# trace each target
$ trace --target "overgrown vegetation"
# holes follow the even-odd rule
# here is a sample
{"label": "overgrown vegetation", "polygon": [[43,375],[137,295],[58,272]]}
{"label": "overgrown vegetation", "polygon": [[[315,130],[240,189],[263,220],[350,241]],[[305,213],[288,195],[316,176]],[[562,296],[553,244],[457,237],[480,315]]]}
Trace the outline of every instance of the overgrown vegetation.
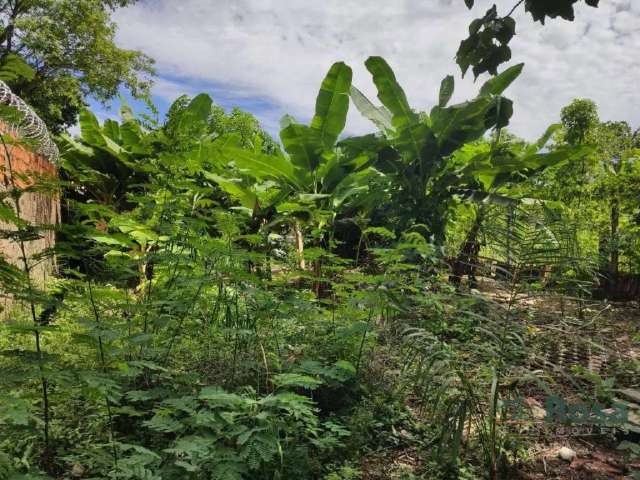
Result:
{"label": "overgrown vegetation", "polygon": [[[637,295],[638,251],[640,172],[638,136],[624,123],[599,123],[594,105],[580,100],[563,110],[562,124],[553,125],[532,145],[506,132],[514,104],[503,95],[524,66],[513,66],[482,84],[475,99],[449,106],[454,88],[453,76],[442,80],[438,103],[428,113],[413,110],[388,63],[378,56],[366,60],[381,106],[366,98],[352,83],[352,68],[341,62],[333,65],[322,82],[309,126],[285,116],[278,144],[250,116],[237,110],[227,115],[206,94],[178,99],[160,124],[123,108],[121,120],[100,122],[86,109],[80,113],[80,135],[61,137],[60,179],[30,179],[11,169],[16,138],[3,136],[7,187],[2,193],[3,236],[18,244],[23,255],[13,264],[3,260],[0,276],[3,294],[11,300],[0,328],[0,478],[225,479],[514,478],[518,469],[531,460],[522,431],[514,429],[506,417],[509,401],[550,392],[579,396],[612,405],[614,388],[638,386],[639,360],[618,353],[603,370],[564,361],[565,343],[596,331],[611,304],[594,303],[593,296]],[[34,225],[21,218],[19,198],[35,189],[62,196],[62,225]],[[343,134],[350,103],[375,124],[377,132],[353,138]],[[390,452],[404,452],[414,460],[375,477],[369,465]],[[28,257],[24,245],[52,227],[58,238],[55,250]],[[29,275],[36,264],[56,256],[57,280],[42,286]],[[552,315],[534,305],[539,298],[562,304]],[[637,325],[626,338],[636,349],[640,341]],[[628,440],[621,447],[633,453],[638,445]]]}

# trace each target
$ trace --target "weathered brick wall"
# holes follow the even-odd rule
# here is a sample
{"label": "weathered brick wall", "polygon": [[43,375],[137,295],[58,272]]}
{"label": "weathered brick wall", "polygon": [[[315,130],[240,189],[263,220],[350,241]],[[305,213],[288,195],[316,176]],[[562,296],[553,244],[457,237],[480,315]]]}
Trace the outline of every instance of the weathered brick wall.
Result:
{"label": "weathered brick wall", "polygon": [[[9,145],[5,146],[0,144],[0,190],[8,190],[13,184],[22,189],[36,185],[48,176],[56,176],[56,167],[43,156],[34,153],[19,145]],[[34,192],[26,192],[20,197],[19,206],[20,218],[35,225],[57,225],[60,220],[60,203],[57,197],[47,192]],[[25,249],[34,281],[44,285],[55,268],[55,260],[52,256],[40,261],[34,256],[55,245],[55,236],[53,230],[49,229],[40,230],[41,239],[25,242]],[[23,268],[22,256],[19,244],[12,240],[0,238],[0,254],[8,261]],[[11,299],[0,292],[0,301],[3,306],[7,306]],[[15,226],[0,222],[0,230],[12,230]]]}

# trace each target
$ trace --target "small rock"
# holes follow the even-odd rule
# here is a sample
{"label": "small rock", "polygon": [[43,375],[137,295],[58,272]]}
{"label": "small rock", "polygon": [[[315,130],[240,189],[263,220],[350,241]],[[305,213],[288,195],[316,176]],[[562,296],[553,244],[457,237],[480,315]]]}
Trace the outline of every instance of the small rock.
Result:
{"label": "small rock", "polygon": [[84,475],[86,471],[84,467],[82,465],[78,464],[74,464],[71,470],[71,476],[78,478],[84,476]]}
{"label": "small rock", "polygon": [[533,419],[538,420],[543,420],[547,414],[546,410],[542,407],[540,402],[536,399],[532,397],[526,397],[525,402],[530,408]]}
{"label": "small rock", "polygon": [[567,447],[562,447],[558,452],[558,457],[565,461],[570,462],[574,459],[577,455],[575,451]]}
{"label": "small rock", "polygon": [[535,405],[534,404],[531,408],[532,415],[534,419],[538,420],[542,420],[546,418],[547,414],[546,410],[545,409]]}

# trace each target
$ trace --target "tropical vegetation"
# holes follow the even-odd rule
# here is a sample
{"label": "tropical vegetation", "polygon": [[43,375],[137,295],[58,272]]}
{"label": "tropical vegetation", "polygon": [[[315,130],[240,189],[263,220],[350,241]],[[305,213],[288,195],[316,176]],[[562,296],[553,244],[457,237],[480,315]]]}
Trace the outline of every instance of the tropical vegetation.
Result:
{"label": "tropical vegetation", "polygon": [[[161,121],[123,107],[119,120],[101,121],[78,103],[79,135],[63,133],[56,139],[61,152],[58,177],[23,180],[28,174],[10,171],[15,137],[3,134],[6,188],[1,191],[0,217],[3,237],[19,246],[20,258],[0,261],[0,290],[6,300],[0,327],[0,479],[73,478],[150,480],[197,479],[519,478],[535,462],[530,447],[532,422],[509,422],[508,407],[524,397],[532,409],[547,394],[596,401],[615,412],[618,392],[638,388],[640,329],[630,305],[640,290],[640,134],[624,122],[601,122],[594,102],[577,99],[557,114],[559,119],[530,144],[507,131],[515,105],[506,95],[525,65],[509,66],[479,85],[475,98],[453,105],[454,76],[443,78],[436,103],[425,113],[412,107],[390,64],[375,55],[364,62],[378,95],[370,100],[355,85],[364,83],[345,62],[333,63],[321,83],[309,124],[284,116],[278,140],[266,133],[252,115],[239,110],[225,111],[207,94],[178,98]],[[20,198],[36,190],[61,199],[61,225],[34,224],[21,218]],[[625,475],[640,467],[634,426],[625,422],[596,441],[621,447]],[[24,246],[52,228],[57,235],[55,248],[29,256]],[[350,107],[372,122],[370,134],[350,136],[346,118]],[[31,272],[43,261],[55,264],[56,276],[43,285]],[[116,82],[95,87],[107,94],[128,76],[119,74]],[[616,336],[616,350],[609,349],[607,331]],[[134,66],[148,65],[131,53]],[[102,1],[101,19],[111,3]]]}

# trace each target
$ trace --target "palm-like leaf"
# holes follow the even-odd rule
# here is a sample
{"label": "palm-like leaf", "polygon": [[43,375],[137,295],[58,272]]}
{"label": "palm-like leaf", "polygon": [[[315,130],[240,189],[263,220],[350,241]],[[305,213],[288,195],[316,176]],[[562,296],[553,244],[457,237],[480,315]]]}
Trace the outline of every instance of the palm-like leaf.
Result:
{"label": "palm-like leaf", "polygon": [[352,69],[341,61],[333,64],[322,83],[316,101],[315,114],[311,122],[310,127],[318,131],[321,144],[326,149],[331,149],[335,144],[340,134],[344,129],[349,106],[349,96],[352,78]]}
{"label": "palm-like leaf", "polygon": [[378,107],[373,104],[363,93],[354,86],[352,86],[350,93],[351,98],[359,112],[366,118],[373,122],[381,132],[393,132],[393,127],[392,122],[393,116],[389,110],[384,106]]}
{"label": "palm-like leaf", "polygon": [[365,64],[372,76],[378,91],[378,97],[383,104],[392,114],[392,124],[397,136],[398,146],[409,151],[414,158],[419,158],[424,145],[428,130],[420,121],[419,116],[410,108],[404,91],[397,81],[392,69],[382,57],[373,56],[368,58]]}

